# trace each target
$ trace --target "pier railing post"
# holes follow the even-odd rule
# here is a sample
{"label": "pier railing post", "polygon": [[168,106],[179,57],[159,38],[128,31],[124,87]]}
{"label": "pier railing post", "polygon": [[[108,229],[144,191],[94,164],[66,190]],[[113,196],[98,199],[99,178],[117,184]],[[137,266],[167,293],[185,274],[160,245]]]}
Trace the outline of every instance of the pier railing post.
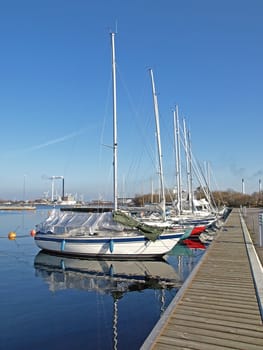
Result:
{"label": "pier railing post", "polygon": [[259,246],[262,247],[263,245],[263,212],[260,212],[259,215]]}

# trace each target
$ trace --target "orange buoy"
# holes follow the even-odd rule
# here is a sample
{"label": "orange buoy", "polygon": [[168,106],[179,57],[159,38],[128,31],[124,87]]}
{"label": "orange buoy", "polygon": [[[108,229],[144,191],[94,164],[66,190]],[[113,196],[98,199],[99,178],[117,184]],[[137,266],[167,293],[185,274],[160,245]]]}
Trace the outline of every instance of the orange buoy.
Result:
{"label": "orange buoy", "polygon": [[12,231],[10,233],[9,231],[8,238],[10,240],[15,240],[16,238],[16,233]]}
{"label": "orange buoy", "polygon": [[30,231],[30,234],[33,238],[36,234],[36,230],[33,229]]}

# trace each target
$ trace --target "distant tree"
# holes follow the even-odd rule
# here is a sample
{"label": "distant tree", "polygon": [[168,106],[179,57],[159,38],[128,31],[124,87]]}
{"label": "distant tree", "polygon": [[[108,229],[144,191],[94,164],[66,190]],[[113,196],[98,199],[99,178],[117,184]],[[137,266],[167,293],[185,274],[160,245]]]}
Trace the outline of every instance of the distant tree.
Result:
{"label": "distant tree", "polygon": [[[225,191],[212,191],[211,195],[217,207],[227,206],[232,207],[238,207],[242,206],[251,207],[263,207],[263,192],[260,193],[256,192],[251,195],[241,193],[230,189]],[[157,203],[160,201],[159,194],[154,194],[136,195],[134,200],[136,206],[142,206],[150,202]],[[204,190],[199,186],[195,191],[195,198],[198,199],[205,198]],[[168,190],[166,192],[166,201],[169,202],[176,199],[171,196],[172,191]]]}

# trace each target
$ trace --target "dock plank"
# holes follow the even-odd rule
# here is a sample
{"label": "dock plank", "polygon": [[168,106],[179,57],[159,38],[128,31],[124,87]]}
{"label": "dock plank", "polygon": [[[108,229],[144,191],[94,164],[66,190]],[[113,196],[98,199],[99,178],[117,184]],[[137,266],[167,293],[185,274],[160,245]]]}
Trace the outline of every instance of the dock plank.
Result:
{"label": "dock plank", "polygon": [[263,333],[262,318],[250,262],[241,224],[239,210],[233,210],[223,228],[217,234],[203,258],[179,296],[177,297],[141,347],[142,350],[151,349],[189,349],[208,350],[233,349],[256,350],[263,349]]}
{"label": "dock plank", "polygon": [[[262,333],[256,329],[239,328],[237,327],[235,328],[231,326],[225,324],[221,325],[217,323],[199,322],[197,323],[192,320],[188,319],[190,320],[187,320],[189,329],[195,329],[199,332],[203,329],[211,330],[215,330],[227,333],[231,333],[233,334],[246,336],[261,339],[262,335]],[[167,327],[173,327],[174,324],[172,319],[170,323]],[[179,327],[181,326],[177,324],[178,328]]]}
{"label": "dock plank", "polygon": [[213,324],[221,326],[227,326],[232,328],[233,333],[235,333],[238,329],[253,330],[258,331],[261,335],[262,338],[262,325],[256,324],[251,324],[244,322],[242,324],[242,320],[235,319],[234,321],[225,320],[221,320],[214,318],[207,319],[204,315],[193,316],[195,315],[180,314],[178,313],[176,317],[171,317],[170,322],[174,324],[175,326],[178,324],[184,324],[188,326],[188,322],[192,322],[208,324]]}

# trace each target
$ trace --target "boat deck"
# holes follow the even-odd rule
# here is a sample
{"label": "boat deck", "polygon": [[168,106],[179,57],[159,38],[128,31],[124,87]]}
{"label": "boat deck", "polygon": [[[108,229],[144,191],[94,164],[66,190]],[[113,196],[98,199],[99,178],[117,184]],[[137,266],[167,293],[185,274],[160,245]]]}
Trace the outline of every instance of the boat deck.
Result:
{"label": "boat deck", "polygon": [[243,218],[239,215],[239,210],[234,209],[223,227],[219,232],[206,253],[175,297],[140,349],[194,349],[198,350],[241,349],[247,350],[254,349],[263,349],[263,330],[262,319],[263,311],[262,307],[263,299],[263,270]]}

